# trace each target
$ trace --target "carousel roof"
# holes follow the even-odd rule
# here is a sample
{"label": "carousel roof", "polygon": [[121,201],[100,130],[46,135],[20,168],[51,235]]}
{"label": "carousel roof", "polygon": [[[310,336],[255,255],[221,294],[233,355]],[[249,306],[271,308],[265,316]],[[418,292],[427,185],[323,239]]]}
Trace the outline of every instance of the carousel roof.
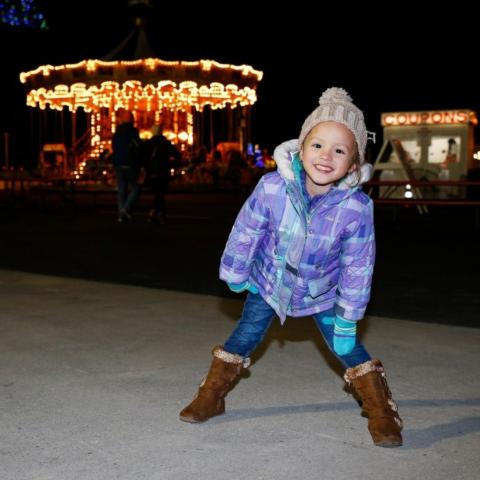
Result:
{"label": "carousel roof", "polygon": [[248,65],[238,65],[222,64],[212,60],[186,61],[167,61],[155,57],[141,22],[137,22],[136,27],[122,43],[102,60],[84,60],[77,63],[57,66],[47,65],[40,66],[34,70],[20,73],[20,80],[28,87],[27,105],[44,109],[48,107],[59,110],[66,106],[73,111],[80,107],[88,111],[97,111],[103,107],[109,108],[147,111],[165,108],[183,110],[193,108],[201,111],[206,104],[214,108],[223,108],[229,103],[232,107],[250,105],[256,101],[256,86],[264,74]]}
{"label": "carousel roof", "polygon": [[113,50],[101,59],[106,61],[119,60],[137,60],[145,58],[154,58],[158,57],[151,44],[147,30],[148,26],[146,22],[143,18],[136,18],[134,28],[120,44]]}

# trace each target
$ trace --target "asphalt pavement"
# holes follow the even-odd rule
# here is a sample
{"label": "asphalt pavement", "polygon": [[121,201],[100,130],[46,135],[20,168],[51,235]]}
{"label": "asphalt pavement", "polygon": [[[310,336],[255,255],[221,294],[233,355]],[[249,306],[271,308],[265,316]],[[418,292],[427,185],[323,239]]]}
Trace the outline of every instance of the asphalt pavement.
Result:
{"label": "asphalt pavement", "polygon": [[227,413],[200,425],[178,421],[178,412],[191,400],[210,363],[210,348],[223,342],[232,329],[243,305],[240,299],[5,270],[0,270],[0,479],[5,480],[222,480],[229,477],[241,480],[337,480],[370,479],[472,480],[478,477],[480,429],[480,379],[471,369],[480,362],[480,329],[371,316],[362,321],[361,336],[370,353],[383,361],[390,386],[404,422],[404,447],[389,449],[374,447],[357,403],[345,389],[340,371],[323,344],[311,318],[289,319],[283,328],[276,322],[253,357],[253,364],[226,398]]}

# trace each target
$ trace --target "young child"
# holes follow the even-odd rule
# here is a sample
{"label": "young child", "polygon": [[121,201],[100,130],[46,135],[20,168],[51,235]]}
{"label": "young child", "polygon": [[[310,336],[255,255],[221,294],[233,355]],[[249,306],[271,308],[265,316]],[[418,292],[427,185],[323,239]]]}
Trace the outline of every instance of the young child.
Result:
{"label": "young child", "polygon": [[356,322],[362,319],[369,299],[375,252],[372,200],[358,187],[370,178],[372,166],[365,162],[365,150],[368,136],[362,112],[355,106],[347,92],[340,88],[328,88],[320,98],[319,105],[305,120],[298,139],[280,145],[273,154],[279,169],[263,177],[243,206],[233,227],[221,260],[220,276],[234,292],[249,291],[241,318],[232,334],[223,345],[214,347],[211,367],[195,398],[180,414],[180,419],[189,422],[202,422],[225,411],[224,397],[243,367],[249,366],[249,355],[262,340],[276,313],[283,325],[287,316],[296,317],[312,315],[327,345],[346,370],[344,377],[347,383],[353,386],[362,403],[362,408],[368,419],[368,427],[375,445],[392,448],[402,444],[402,423],[387,384],[384,369],[380,360],[372,358],[356,337]]}

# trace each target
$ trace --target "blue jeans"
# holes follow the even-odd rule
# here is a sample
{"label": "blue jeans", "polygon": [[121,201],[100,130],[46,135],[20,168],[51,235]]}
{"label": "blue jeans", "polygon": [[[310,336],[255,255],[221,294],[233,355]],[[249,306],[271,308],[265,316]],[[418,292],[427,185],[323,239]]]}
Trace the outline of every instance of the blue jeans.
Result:
{"label": "blue jeans", "polygon": [[[137,172],[131,167],[115,166],[118,191],[118,208],[119,212],[130,210],[140,194],[140,187],[137,182]],[[130,186],[130,192],[127,190]]]}
{"label": "blue jeans", "polygon": [[[275,315],[274,311],[263,299],[261,295],[249,293],[246,299],[242,315],[233,332],[224,345],[224,349],[228,352],[241,355],[243,357],[247,357],[258,345],[262,340],[268,330]],[[315,322],[326,343],[330,350],[345,369],[353,367],[372,359],[361,343],[357,339],[353,351],[349,354],[341,356],[335,353],[333,346],[333,334],[334,326],[322,323],[322,317],[334,316],[333,309],[314,315]]]}

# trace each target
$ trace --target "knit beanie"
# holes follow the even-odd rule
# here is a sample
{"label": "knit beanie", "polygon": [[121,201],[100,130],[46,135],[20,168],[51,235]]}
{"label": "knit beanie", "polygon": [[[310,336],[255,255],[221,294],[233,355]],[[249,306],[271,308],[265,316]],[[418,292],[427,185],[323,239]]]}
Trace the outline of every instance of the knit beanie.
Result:
{"label": "knit beanie", "polygon": [[354,135],[358,148],[359,156],[361,166],[365,161],[365,152],[367,141],[367,131],[362,111],[352,103],[353,101],[351,97],[343,88],[331,87],[324,91],[319,100],[319,105],[305,120],[298,140],[301,147],[305,138],[308,134],[317,124],[327,121],[334,121],[342,124],[349,128]]}

